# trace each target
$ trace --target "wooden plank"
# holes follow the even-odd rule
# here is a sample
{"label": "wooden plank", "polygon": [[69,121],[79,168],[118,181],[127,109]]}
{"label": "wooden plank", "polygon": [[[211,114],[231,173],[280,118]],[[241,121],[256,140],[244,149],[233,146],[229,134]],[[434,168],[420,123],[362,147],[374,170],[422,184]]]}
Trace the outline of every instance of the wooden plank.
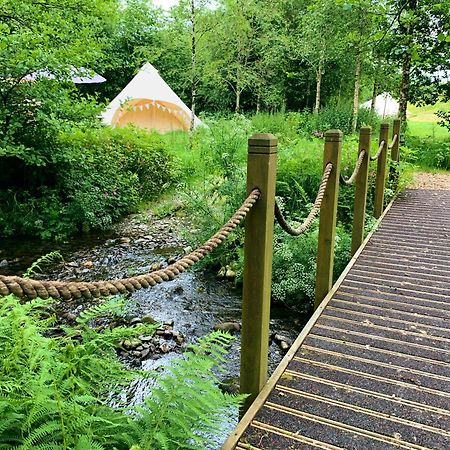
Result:
{"label": "wooden plank", "polygon": [[[360,255],[365,259],[366,250],[375,248],[385,240],[373,239],[377,232],[372,232],[357,251],[342,275],[316,311],[236,429],[221,449],[226,450],[253,444],[256,435],[262,438],[257,446],[262,450],[272,450],[276,448],[314,448],[313,441],[321,448],[331,445],[343,448],[362,447],[386,449],[403,448],[409,449],[450,448],[450,280],[442,276],[430,277],[429,266],[414,265],[413,284],[401,284],[400,274],[391,270],[394,261],[370,270],[367,283],[361,275],[365,272],[357,262]],[[437,207],[426,208],[428,198],[433,206],[433,194],[421,191],[407,191],[383,213],[380,219],[382,229],[384,219],[400,228],[411,219],[418,219],[417,209],[408,213],[407,203],[421,201],[424,205],[420,217],[425,224],[428,218],[437,223],[447,223]],[[446,241],[438,241],[442,252],[450,258],[450,235]],[[419,245],[415,248],[419,259],[427,252],[427,248]],[[424,229],[427,240],[433,240],[432,230]],[[388,213],[396,211],[396,205],[403,209],[402,216]],[[408,259],[401,263],[408,273]],[[450,195],[442,195],[449,206]],[[426,256],[432,265],[433,253]],[[417,240],[421,241],[423,236],[418,231]],[[434,259],[440,259],[440,254],[434,254]]]}

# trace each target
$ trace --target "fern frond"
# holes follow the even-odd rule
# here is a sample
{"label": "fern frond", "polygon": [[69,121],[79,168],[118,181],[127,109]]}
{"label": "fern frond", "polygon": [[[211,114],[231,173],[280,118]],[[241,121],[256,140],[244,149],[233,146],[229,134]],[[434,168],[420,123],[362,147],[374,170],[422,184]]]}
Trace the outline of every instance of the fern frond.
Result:
{"label": "fern frond", "polygon": [[39,272],[42,272],[44,268],[58,262],[64,261],[64,259],[60,252],[54,251],[42,256],[35,261],[25,272],[22,277],[25,278],[29,278],[35,275]]}
{"label": "fern frond", "polygon": [[108,314],[109,315],[120,315],[124,312],[125,302],[124,297],[112,297],[107,300],[103,303],[98,305],[93,306],[83,311],[79,315],[76,320],[78,324],[86,325],[90,321]]}
{"label": "fern frond", "polygon": [[93,441],[90,437],[86,436],[80,436],[77,443],[76,444],[74,450],[104,450],[104,447],[98,443]]}

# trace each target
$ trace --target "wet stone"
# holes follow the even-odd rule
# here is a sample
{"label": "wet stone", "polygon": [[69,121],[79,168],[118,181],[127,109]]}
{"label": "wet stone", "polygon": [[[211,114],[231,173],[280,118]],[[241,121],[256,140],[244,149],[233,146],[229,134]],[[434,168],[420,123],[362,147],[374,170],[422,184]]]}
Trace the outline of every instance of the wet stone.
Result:
{"label": "wet stone", "polygon": [[241,330],[241,326],[239,323],[235,322],[224,322],[222,323],[217,324],[212,328],[216,331],[229,332],[234,332],[239,331]]}
{"label": "wet stone", "polygon": [[170,348],[168,344],[166,343],[164,343],[160,345],[159,348],[162,353],[168,353],[170,350]]}
{"label": "wet stone", "polygon": [[160,262],[156,262],[151,265],[151,271],[156,271],[161,269],[162,267],[162,263]]}
{"label": "wet stone", "polygon": [[148,315],[146,316],[144,316],[140,319],[142,323],[150,324],[154,324],[158,323],[152,316]]}
{"label": "wet stone", "polygon": [[123,341],[123,346],[128,349],[132,349],[138,347],[140,344],[141,346],[141,341],[138,339],[128,339]]}
{"label": "wet stone", "polygon": [[142,323],[142,319],[137,317],[135,317],[131,319],[129,323],[130,325],[131,326],[132,326]]}

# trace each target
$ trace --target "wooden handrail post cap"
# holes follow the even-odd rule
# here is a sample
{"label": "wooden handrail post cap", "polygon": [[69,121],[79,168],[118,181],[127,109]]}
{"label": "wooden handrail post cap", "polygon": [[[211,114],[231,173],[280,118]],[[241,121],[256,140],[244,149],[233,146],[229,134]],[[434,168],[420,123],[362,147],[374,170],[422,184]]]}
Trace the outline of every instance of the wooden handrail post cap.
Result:
{"label": "wooden handrail post cap", "polygon": [[325,132],[324,136],[326,141],[331,142],[339,142],[343,140],[343,135],[342,131],[333,129],[334,130],[329,130]]}
{"label": "wooden handrail post cap", "polygon": [[248,153],[259,153],[266,154],[277,153],[277,147],[278,141],[277,137],[271,134],[267,133],[258,133],[251,136],[248,141]]}

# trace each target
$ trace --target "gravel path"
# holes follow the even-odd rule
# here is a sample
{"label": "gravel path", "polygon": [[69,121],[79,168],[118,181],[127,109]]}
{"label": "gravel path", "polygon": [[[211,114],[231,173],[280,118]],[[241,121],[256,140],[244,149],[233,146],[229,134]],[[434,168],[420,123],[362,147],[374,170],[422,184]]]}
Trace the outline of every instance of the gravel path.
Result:
{"label": "gravel path", "polygon": [[409,188],[416,189],[429,189],[446,190],[450,190],[450,173],[436,173],[416,172],[414,175],[414,180]]}

